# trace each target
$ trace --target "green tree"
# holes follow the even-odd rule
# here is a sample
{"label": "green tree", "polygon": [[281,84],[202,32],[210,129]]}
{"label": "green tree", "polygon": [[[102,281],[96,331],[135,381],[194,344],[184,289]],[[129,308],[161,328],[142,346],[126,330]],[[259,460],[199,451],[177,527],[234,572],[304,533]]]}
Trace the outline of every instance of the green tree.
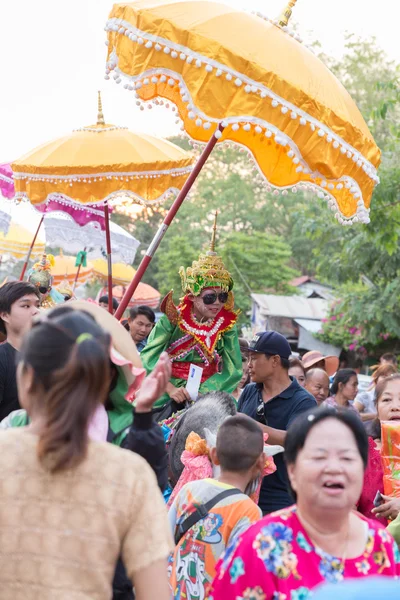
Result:
{"label": "green tree", "polygon": [[391,62],[377,46],[374,40],[368,41],[358,40],[349,37],[346,54],[341,64],[331,64],[332,70],[338,75],[357,102],[373,133],[382,151],[382,163],[379,173],[381,181],[373,195],[369,225],[339,229],[331,218],[319,210],[313,209],[313,219],[307,206],[299,215],[294,229],[296,236],[301,231],[309,241],[312,266],[319,277],[338,287],[341,300],[333,306],[328,321],[324,324],[322,337],[325,341],[339,345],[340,339],[343,345],[351,350],[365,348],[371,352],[379,351],[390,343],[395,347],[400,336],[400,321],[396,307],[400,300],[400,287],[397,283],[400,272],[399,230],[400,220],[400,170],[397,159],[400,148],[398,140],[392,134],[393,125],[399,122],[399,106],[396,102],[396,84],[399,74],[399,67]]}
{"label": "green tree", "polygon": [[297,275],[296,271],[289,266],[291,255],[291,247],[278,236],[266,235],[260,232],[255,232],[249,237],[245,232],[233,232],[224,239],[221,253],[225,264],[234,278],[235,305],[242,311],[242,322],[249,320],[246,316],[251,306],[251,293],[267,293],[290,294],[295,292],[294,288],[287,283]]}
{"label": "green tree", "polygon": [[201,248],[197,240],[192,240],[187,236],[176,235],[166,238],[163,247],[159,249],[159,253],[156,276],[158,283],[158,288],[162,295],[167,294],[170,290],[174,290],[174,299],[177,303],[182,295],[181,280],[179,274],[180,265],[186,267],[192,264],[193,260],[197,259]]}

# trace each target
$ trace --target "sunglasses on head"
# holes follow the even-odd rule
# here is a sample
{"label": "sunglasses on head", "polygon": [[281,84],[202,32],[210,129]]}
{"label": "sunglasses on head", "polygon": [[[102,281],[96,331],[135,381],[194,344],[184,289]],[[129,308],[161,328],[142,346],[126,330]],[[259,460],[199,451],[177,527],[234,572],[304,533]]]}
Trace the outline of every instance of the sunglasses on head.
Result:
{"label": "sunglasses on head", "polygon": [[228,297],[228,292],[222,292],[218,294],[215,292],[211,292],[202,296],[202,300],[205,305],[210,305],[214,304],[217,300],[217,299],[223,304],[227,303]]}

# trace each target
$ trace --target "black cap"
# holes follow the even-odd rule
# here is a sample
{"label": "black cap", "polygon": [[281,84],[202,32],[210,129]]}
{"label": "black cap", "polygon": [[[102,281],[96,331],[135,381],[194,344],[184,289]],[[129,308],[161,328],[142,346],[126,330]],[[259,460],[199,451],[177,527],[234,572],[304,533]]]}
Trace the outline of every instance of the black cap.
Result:
{"label": "black cap", "polygon": [[263,353],[269,355],[278,355],[282,358],[288,359],[292,352],[289,344],[286,338],[276,331],[264,331],[256,334],[250,342],[248,350],[251,352]]}

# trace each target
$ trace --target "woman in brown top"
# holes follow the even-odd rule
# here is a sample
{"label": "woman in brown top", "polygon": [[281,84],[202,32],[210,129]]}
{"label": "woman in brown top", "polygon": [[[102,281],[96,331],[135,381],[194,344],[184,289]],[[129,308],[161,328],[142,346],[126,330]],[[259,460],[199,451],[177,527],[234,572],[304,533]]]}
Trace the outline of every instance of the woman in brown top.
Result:
{"label": "woman in brown top", "polygon": [[[88,428],[101,402],[105,400],[110,381],[108,350],[111,339],[86,313],[76,312],[36,323],[25,340],[17,373],[20,402],[30,415],[31,424],[27,427],[0,432],[0,587],[2,600],[90,600],[109,600],[115,564],[121,553],[128,574],[135,586],[137,600],[168,600],[167,558],[172,545],[166,511],[154,474],[143,458],[105,442],[96,442],[89,439]],[[161,365],[150,384],[162,388],[168,378]]]}

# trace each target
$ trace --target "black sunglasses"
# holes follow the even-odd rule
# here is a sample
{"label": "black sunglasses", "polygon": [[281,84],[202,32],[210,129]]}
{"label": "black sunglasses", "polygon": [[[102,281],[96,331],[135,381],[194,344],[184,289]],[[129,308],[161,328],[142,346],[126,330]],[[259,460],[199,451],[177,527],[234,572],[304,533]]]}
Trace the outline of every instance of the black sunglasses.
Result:
{"label": "black sunglasses", "polygon": [[215,292],[211,292],[213,293],[208,293],[203,296],[202,297],[203,303],[206,305],[210,305],[214,304],[217,300],[217,299],[223,304],[227,303],[228,298],[228,294],[227,292],[223,292],[218,294]]}

